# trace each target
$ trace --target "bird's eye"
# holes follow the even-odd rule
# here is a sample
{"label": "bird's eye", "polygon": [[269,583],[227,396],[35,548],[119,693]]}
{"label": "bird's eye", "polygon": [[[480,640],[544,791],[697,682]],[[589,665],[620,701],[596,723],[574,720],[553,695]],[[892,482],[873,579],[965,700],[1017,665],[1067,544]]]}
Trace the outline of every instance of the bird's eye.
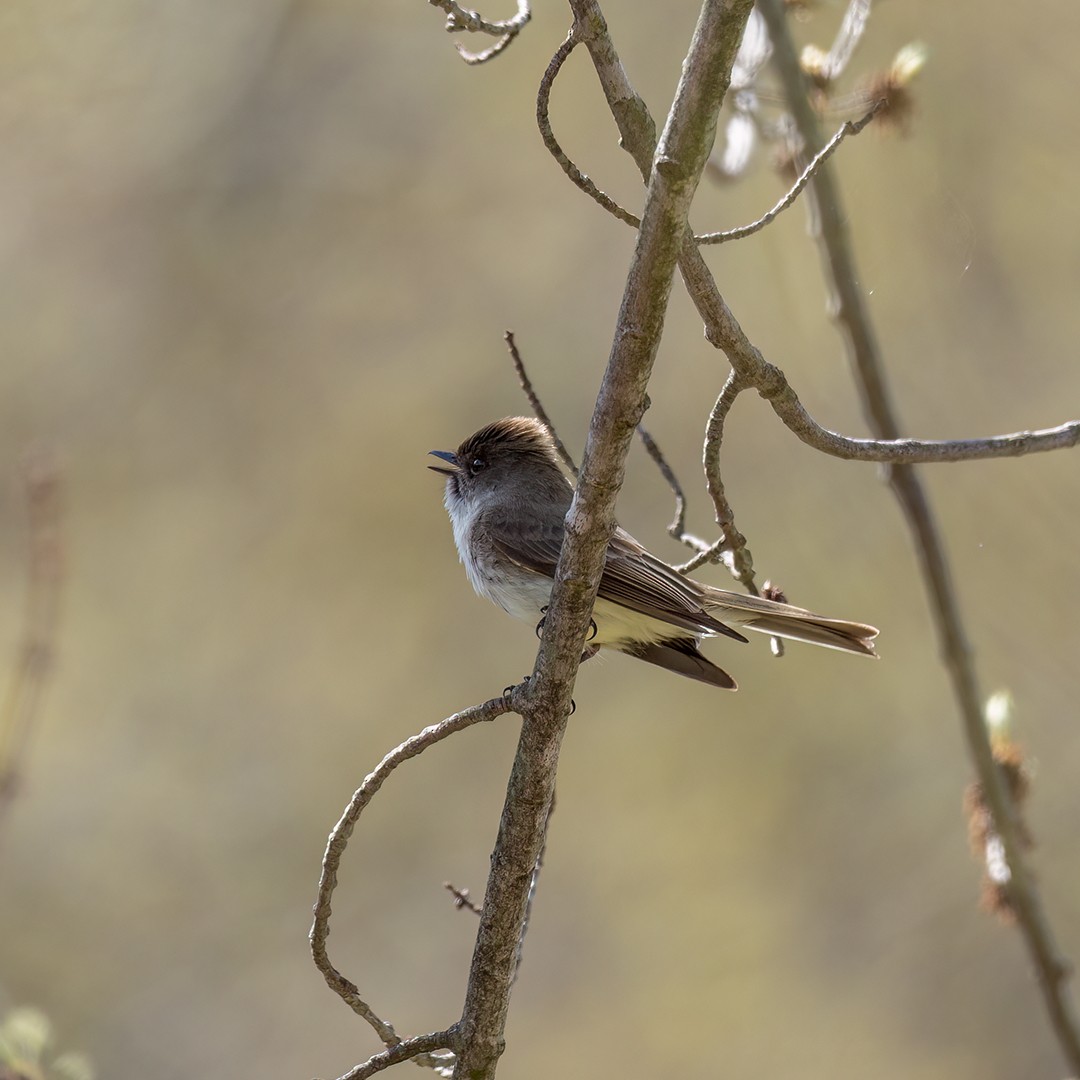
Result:
{"label": "bird's eye", "polygon": [[468,469],[473,476],[486,467],[486,461],[482,458],[473,458]]}

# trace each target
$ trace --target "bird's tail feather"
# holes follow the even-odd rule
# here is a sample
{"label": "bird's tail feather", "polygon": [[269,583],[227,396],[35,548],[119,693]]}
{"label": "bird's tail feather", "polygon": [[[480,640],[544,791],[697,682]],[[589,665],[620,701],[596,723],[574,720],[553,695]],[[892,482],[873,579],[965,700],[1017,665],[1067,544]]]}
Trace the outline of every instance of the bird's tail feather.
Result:
{"label": "bird's tail feather", "polygon": [[637,642],[627,643],[616,646],[620,651],[678,674],[725,689],[737,689],[736,682],[731,676],[700,653],[696,638],[660,641],[651,643]]}
{"label": "bird's tail feather", "polygon": [[826,618],[796,606],[749,595],[739,594],[711,588],[707,597],[708,608],[721,620],[733,622],[740,627],[776,636],[858,654],[877,657],[872,640],[879,633],[875,627],[851,621]]}
{"label": "bird's tail feather", "polygon": [[742,624],[745,628],[789,639],[854,653],[877,657],[872,640],[875,629],[862,624],[816,617],[795,618],[789,615],[762,615]]}

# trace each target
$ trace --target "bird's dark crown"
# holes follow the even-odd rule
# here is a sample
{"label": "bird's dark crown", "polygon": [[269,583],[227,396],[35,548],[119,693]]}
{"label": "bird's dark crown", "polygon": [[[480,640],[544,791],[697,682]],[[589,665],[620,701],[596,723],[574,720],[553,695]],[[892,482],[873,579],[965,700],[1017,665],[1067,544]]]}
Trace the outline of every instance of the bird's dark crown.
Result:
{"label": "bird's dark crown", "polygon": [[557,457],[552,439],[545,427],[533,418],[521,417],[508,417],[496,421],[479,430],[463,442],[456,452],[457,459],[462,466],[467,468],[469,463],[478,458],[488,461],[491,457],[519,456],[543,461],[557,466]]}

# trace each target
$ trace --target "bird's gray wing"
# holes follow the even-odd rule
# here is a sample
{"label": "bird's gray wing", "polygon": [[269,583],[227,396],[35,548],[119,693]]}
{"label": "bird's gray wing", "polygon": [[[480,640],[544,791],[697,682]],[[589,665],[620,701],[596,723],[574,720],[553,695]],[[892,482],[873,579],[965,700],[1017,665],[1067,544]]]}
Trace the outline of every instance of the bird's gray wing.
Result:
{"label": "bird's gray wing", "polygon": [[[623,529],[616,529],[608,548],[605,568],[599,587],[598,596],[632,610],[696,634],[721,634],[745,642],[745,637],[712,617],[704,608],[701,596],[695,586],[652,555]],[[525,524],[520,515],[511,523],[493,514],[485,522],[491,542],[500,554],[522,568],[553,578],[564,536],[563,522],[551,523],[535,518]]]}
{"label": "bird's gray wing", "polygon": [[701,594],[694,583],[676,572],[649,552],[626,531],[617,527],[608,548],[605,569],[598,594],[603,597],[676,626],[686,627],[699,633],[718,634],[746,642],[746,637],[716,619],[705,610]]}

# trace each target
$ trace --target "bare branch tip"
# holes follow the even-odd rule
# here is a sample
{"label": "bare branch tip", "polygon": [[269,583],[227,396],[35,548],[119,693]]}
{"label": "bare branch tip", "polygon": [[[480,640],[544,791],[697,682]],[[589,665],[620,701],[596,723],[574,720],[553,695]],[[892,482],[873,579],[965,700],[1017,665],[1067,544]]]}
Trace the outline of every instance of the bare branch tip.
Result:
{"label": "bare branch tip", "polygon": [[476,904],[472,901],[469,889],[459,889],[450,882],[444,882],[444,887],[454,898],[454,905],[456,909],[466,909],[477,915],[481,914],[481,907]]}
{"label": "bare branch tip", "polygon": [[577,476],[578,471],[573,459],[562,442],[528,375],[513,332],[508,329],[503,335],[520,385],[536,417],[547,431],[560,458],[572,475]]}
{"label": "bare branch tip", "polygon": [[459,43],[454,43],[460,57],[467,65],[474,66],[482,64],[492,59],[506,49],[516,36],[516,34],[507,34],[494,45],[483,51],[474,53],[466,49]]}
{"label": "bare branch tip", "polygon": [[532,17],[528,0],[518,0],[518,11],[512,18],[500,21],[490,21],[483,18],[478,12],[465,8],[455,0],[429,0],[429,4],[446,12],[447,16],[444,28],[448,33],[479,33],[499,38],[497,42],[488,49],[473,53],[458,43],[454,46],[465,63],[475,65],[488,61],[506,49]]}

